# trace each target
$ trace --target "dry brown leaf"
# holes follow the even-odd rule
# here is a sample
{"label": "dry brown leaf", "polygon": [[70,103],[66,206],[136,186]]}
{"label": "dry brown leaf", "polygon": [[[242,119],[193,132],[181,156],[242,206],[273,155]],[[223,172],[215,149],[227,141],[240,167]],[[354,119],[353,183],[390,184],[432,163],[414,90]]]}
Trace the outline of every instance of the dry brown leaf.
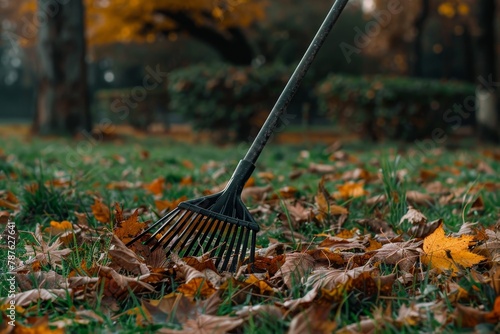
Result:
{"label": "dry brown leaf", "polygon": [[387,202],[387,198],[385,194],[379,194],[381,195],[376,195],[367,199],[365,202],[366,204],[370,206],[374,206],[381,203],[385,203]]}
{"label": "dry brown leaf", "polygon": [[165,328],[159,329],[156,333],[171,334],[224,334],[234,329],[243,324],[244,320],[238,318],[226,316],[222,316],[208,315],[202,314],[193,319],[189,319],[184,323],[182,324],[183,328],[182,330],[177,330]]}
{"label": "dry brown leaf", "polygon": [[32,303],[35,303],[39,301],[53,301],[60,298],[65,299],[67,295],[72,293],[72,289],[32,289],[24,292],[16,293],[15,297],[16,305],[24,307]]}
{"label": "dry brown leaf", "polygon": [[486,259],[485,257],[469,252],[469,246],[475,238],[472,236],[463,235],[458,238],[450,237],[445,236],[444,230],[441,224],[433,233],[425,238],[423,244],[423,249],[424,253],[421,257],[422,263],[442,271],[445,270],[451,270],[456,273],[460,270],[459,266],[467,268]]}
{"label": "dry brown leaf", "polygon": [[315,200],[318,212],[315,217],[319,222],[323,223],[329,215],[348,215],[348,210],[341,206],[331,203],[330,200],[331,196],[327,190],[324,185],[325,177],[323,177],[320,182],[318,186],[318,191],[315,197]]}
{"label": "dry brown leaf", "polygon": [[325,262],[330,266],[340,267],[340,266],[344,265],[345,262],[343,257],[341,254],[333,252],[328,249],[324,248],[317,248],[319,249],[315,249],[307,251],[307,253],[311,255],[317,262]]}
{"label": "dry brown leaf", "polygon": [[384,245],[379,249],[375,251],[376,253],[373,259],[381,262],[394,265],[398,265],[400,269],[404,271],[409,272],[413,267],[418,259],[419,253],[417,249],[423,242],[415,242],[412,240],[404,242],[399,242],[389,243]]}
{"label": "dry brown leaf", "polygon": [[301,312],[292,319],[288,333],[289,334],[307,334],[305,333],[317,334],[315,333],[322,334],[320,333],[328,334],[332,333],[336,327],[335,322],[329,320],[329,315],[332,308],[333,304],[322,305],[322,304],[317,303],[311,305],[306,311]]}
{"label": "dry brown leaf", "polygon": [[308,170],[310,173],[323,174],[330,174],[335,172],[336,171],[336,167],[333,165],[320,164],[314,163],[310,163]]}
{"label": "dry brown leaf", "polygon": [[433,203],[434,203],[434,199],[429,195],[416,191],[411,190],[406,192],[406,199],[409,204],[416,206],[423,205],[428,206]]}
{"label": "dry brown leaf", "polygon": [[421,224],[411,227],[408,231],[408,235],[409,235],[413,238],[424,238],[426,237],[432,233],[443,223],[443,219],[438,219],[436,220],[425,224]]}
{"label": "dry brown leaf", "polygon": [[336,269],[325,269],[315,270],[308,278],[306,284],[307,286],[311,286],[314,289],[332,290],[336,289],[340,286],[343,288],[350,282],[360,276],[364,272],[370,273],[374,269],[370,267],[358,267],[350,270]]}
{"label": "dry brown leaf", "polygon": [[369,172],[363,169],[358,167],[353,170],[346,171],[341,177],[341,179],[345,181],[352,180],[363,180],[367,181],[370,180],[371,176]]}
{"label": "dry brown leaf", "polygon": [[33,235],[37,243],[38,244],[28,245],[25,246],[26,252],[26,256],[31,258],[29,259],[31,260],[25,261],[23,268],[18,268],[19,271],[24,268],[28,268],[34,263],[39,262],[43,265],[49,264],[52,268],[60,267],[63,257],[69,254],[72,250],[67,248],[63,249],[58,249],[62,245],[62,241],[58,239],[51,244],[49,244],[43,240],[43,236],[41,232],[41,228],[39,224],[37,224],[35,231]]}
{"label": "dry brown leaf", "polygon": [[102,223],[109,223],[111,219],[110,211],[108,206],[103,203],[100,199],[96,198],[93,205],[91,207],[92,212],[96,220],[97,220]]}
{"label": "dry brown leaf", "polygon": [[5,224],[9,221],[10,217],[10,213],[7,211],[0,211],[0,224]]}
{"label": "dry brown leaf", "polygon": [[261,172],[257,173],[258,178],[262,179],[268,182],[272,181],[275,177],[274,173],[272,172],[266,171],[268,172]]}
{"label": "dry brown leaf", "polygon": [[[467,328],[471,328],[475,327],[480,324],[489,322],[488,316],[489,312],[479,310],[471,307],[458,304],[457,303],[454,313],[453,312],[455,322],[458,326]],[[500,319],[490,319],[494,321],[493,323],[497,323]]]}
{"label": "dry brown leaf", "polygon": [[136,253],[126,247],[124,243],[114,234],[108,254],[111,258],[112,262],[119,267],[131,272],[135,274],[144,275],[151,273],[144,262],[138,257]]}
{"label": "dry brown leaf", "polygon": [[138,277],[130,277],[122,275],[117,272],[112,268],[105,266],[97,266],[97,271],[101,282],[104,281],[104,287],[103,292],[104,296],[110,296],[119,299],[125,298],[130,295],[131,291],[136,294],[143,292],[151,292],[155,289],[149,284],[142,281],[147,278],[148,278],[150,274],[143,275]]}
{"label": "dry brown leaf", "polygon": [[236,315],[243,318],[251,318],[255,321],[261,318],[267,319],[271,318],[276,319],[281,319],[283,316],[283,312],[281,308],[275,305],[267,304],[259,304],[257,305],[246,305],[236,312]]}
{"label": "dry brown leaf", "polygon": [[380,331],[382,330],[384,326],[383,322],[378,322],[374,319],[363,319],[358,323],[354,323],[344,327],[335,332],[338,334],[366,334],[377,333],[377,330]]}
{"label": "dry brown leaf", "polygon": [[363,225],[367,225],[370,229],[373,232],[382,234],[386,236],[387,237],[391,237],[395,236],[395,232],[393,230],[389,225],[389,223],[381,219],[376,218],[372,218],[370,219],[363,219],[357,220],[357,222]]}
{"label": "dry brown leaf", "polygon": [[427,222],[427,218],[419,211],[415,209],[411,206],[408,206],[408,210],[406,214],[400,218],[400,224],[401,224],[405,221],[407,221],[413,225],[421,225],[426,223]]}
{"label": "dry brown leaf", "polygon": [[274,278],[282,277],[285,284],[291,290],[293,286],[300,283],[305,274],[312,270],[314,267],[314,258],[310,255],[306,253],[290,253],[286,254],[285,261],[281,267],[278,271],[274,276]]}
{"label": "dry brown leaf", "polygon": [[265,198],[269,193],[272,189],[272,186],[268,185],[268,186],[259,187],[257,186],[253,186],[245,187],[242,192],[241,197],[243,201],[247,201],[251,199],[255,201],[261,201],[265,199]]}
{"label": "dry brown leaf", "polygon": [[279,218],[283,221],[287,221],[289,216],[293,227],[299,227],[303,223],[308,222],[312,220],[314,216],[313,209],[311,208],[307,208],[300,202],[296,202],[293,204],[287,201],[283,201],[286,210],[284,213],[280,213]]}

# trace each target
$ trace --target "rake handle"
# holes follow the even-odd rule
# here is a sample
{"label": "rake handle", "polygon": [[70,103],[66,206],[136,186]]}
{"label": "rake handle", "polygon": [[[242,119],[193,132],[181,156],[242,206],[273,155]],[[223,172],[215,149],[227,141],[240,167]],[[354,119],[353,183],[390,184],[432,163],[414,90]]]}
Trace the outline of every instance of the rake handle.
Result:
{"label": "rake handle", "polygon": [[315,57],[348,1],[349,0],[336,0],[323,22],[304,55],[275,104],[273,108],[245,156],[244,160],[255,164],[267,142],[276,129],[279,120],[286,110],[289,103],[296,93],[304,77]]}

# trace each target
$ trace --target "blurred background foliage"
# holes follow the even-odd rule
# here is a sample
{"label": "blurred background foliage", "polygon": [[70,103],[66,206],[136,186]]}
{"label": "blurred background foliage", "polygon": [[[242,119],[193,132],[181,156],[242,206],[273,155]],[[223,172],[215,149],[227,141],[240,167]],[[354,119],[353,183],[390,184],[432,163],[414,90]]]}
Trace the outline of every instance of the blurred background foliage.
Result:
{"label": "blurred background foliage", "polygon": [[[87,75],[91,110],[94,125],[104,119],[131,125],[142,130],[162,127],[167,130],[177,124],[190,123],[197,130],[212,130],[214,139],[247,140],[261,124],[330,7],[331,1],[253,0],[152,0],[147,2],[132,0],[84,0]],[[473,0],[432,0],[410,1],[382,0],[351,0],[317,58],[290,109],[289,123],[328,126],[333,130],[347,128],[371,139],[394,138],[410,140],[427,136],[437,126],[449,128],[442,115],[456,103],[462,103],[467,96],[474,95],[479,74],[490,73],[496,78],[498,57],[488,61],[488,56],[499,49],[498,37],[488,38],[488,28],[498,29],[498,6],[487,26],[481,18],[483,7]],[[31,120],[37,109],[40,45],[36,46],[37,33],[43,22],[39,14],[43,1],[27,0],[10,1],[0,0],[0,32],[2,36],[0,47],[0,97],[2,104],[0,116],[4,120]],[[142,87],[149,68],[169,73],[159,86],[147,91],[145,98],[134,100],[132,92],[137,87]],[[390,11],[395,2],[402,10],[395,13]],[[51,7],[49,0],[45,12],[57,8],[57,0],[55,4]],[[471,125],[473,117],[462,124]]]}

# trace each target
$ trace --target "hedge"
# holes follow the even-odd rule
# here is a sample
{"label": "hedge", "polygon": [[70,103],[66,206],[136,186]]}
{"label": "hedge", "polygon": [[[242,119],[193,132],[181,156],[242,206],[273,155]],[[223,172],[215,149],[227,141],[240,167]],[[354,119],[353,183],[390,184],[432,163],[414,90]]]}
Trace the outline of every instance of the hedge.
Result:
{"label": "hedge", "polygon": [[475,86],[467,83],[450,81],[443,81],[402,77],[386,77],[382,76],[368,77],[337,75],[330,75],[317,86],[316,93],[320,110],[337,122],[338,125],[354,131],[361,131],[367,136],[373,139],[387,138],[412,140],[429,136],[435,128],[440,128],[447,131],[457,122],[448,122],[455,103],[471,111],[474,107]]}
{"label": "hedge", "polygon": [[183,115],[191,122],[196,129],[210,130],[215,140],[220,142],[235,141],[245,141],[251,139],[256,133],[273,106],[276,100],[291,74],[291,68],[281,64],[266,65],[259,68],[230,66],[222,64],[193,66],[174,71],[169,75],[169,83],[170,109]]}

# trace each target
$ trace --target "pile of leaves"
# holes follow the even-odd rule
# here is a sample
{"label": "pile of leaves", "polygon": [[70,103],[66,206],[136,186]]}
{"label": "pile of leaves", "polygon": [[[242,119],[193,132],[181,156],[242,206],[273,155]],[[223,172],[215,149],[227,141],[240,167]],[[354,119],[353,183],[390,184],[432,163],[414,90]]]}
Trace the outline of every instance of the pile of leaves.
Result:
{"label": "pile of leaves", "polygon": [[[134,208],[123,208],[121,204],[109,202],[95,191],[91,193],[92,200],[70,219],[37,224],[32,232],[18,226],[19,245],[13,274],[17,281],[16,306],[16,328],[7,325],[7,299],[3,307],[3,332],[43,330],[57,332],[87,326],[141,330],[155,330],[161,333],[221,333],[232,332],[347,333],[443,331],[465,328],[499,330],[500,312],[500,226],[498,206],[500,183],[491,165],[498,166],[498,153],[487,152],[481,165],[440,166],[433,170],[421,169],[417,172],[422,191],[413,189],[408,169],[382,165],[378,173],[337,146],[327,153],[327,160],[320,163],[311,161],[309,151],[301,151],[296,159],[299,164],[287,176],[264,170],[249,180],[241,196],[261,226],[254,264],[241,262],[236,273],[218,272],[209,250],[199,257],[167,256],[161,248],[154,251],[139,242],[125,246],[156,218],[170,211],[186,197],[168,199],[170,184],[163,176],[148,182],[114,181],[105,185],[111,192],[141,189],[154,198],[154,206],[140,205]],[[221,190],[226,167],[223,163],[209,162],[198,169],[188,161],[182,161],[184,167],[197,172],[175,181],[185,187],[195,187],[196,175],[205,174],[216,180],[213,188],[204,190],[205,195]],[[453,180],[444,183],[435,179],[451,167],[452,173],[473,170],[488,176],[483,181],[454,188]],[[5,224],[23,211],[23,202],[9,190],[0,193],[1,221]],[[303,178],[317,180],[312,184],[304,182],[300,188],[286,184]],[[44,184],[25,190],[34,194]],[[70,182],[58,185],[70,191]],[[444,211],[447,206],[462,209]],[[430,212],[436,219],[427,219]]]}

